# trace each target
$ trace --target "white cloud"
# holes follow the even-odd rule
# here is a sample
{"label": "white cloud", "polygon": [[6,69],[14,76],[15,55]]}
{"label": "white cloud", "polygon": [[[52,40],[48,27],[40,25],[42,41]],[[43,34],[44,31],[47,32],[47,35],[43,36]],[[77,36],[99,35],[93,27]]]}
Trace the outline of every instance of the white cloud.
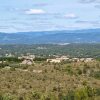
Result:
{"label": "white cloud", "polygon": [[95,9],[96,8],[100,9],[100,5],[95,5]]}
{"label": "white cloud", "polygon": [[92,3],[98,0],[80,0],[80,3]]}
{"label": "white cloud", "polygon": [[100,0],[79,0],[80,3],[100,3]]}
{"label": "white cloud", "polygon": [[67,14],[65,14],[64,17],[68,19],[74,19],[78,17],[74,14],[72,13],[71,13]]}
{"label": "white cloud", "polygon": [[95,26],[100,25],[100,21],[96,20],[98,21],[94,21],[82,20],[84,21],[78,20],[80,21],[76,21],[76,23],[83,24],[87,25],[85,24],[94,25]]}
{"label": "white cloud", "polygon": [[45,14],[46,12],[44,10],[40,9],[29,9],[25,11],[25,13],[30,15],[35,14]]}

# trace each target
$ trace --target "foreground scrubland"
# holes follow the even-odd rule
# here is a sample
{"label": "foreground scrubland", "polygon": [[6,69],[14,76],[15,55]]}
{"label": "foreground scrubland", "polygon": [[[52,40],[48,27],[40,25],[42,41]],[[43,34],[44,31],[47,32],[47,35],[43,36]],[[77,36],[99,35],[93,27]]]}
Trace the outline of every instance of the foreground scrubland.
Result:
{"label": "foreground scrubland", "polygon": [[1,66],[0,71],[0,100],[100,100],[100,61],[95,60],[91,62],[69,62],[55,63],[51,63],[44,61],[35,61],[33,65],[18,65],[16,66],[13,64],[9,66]]}

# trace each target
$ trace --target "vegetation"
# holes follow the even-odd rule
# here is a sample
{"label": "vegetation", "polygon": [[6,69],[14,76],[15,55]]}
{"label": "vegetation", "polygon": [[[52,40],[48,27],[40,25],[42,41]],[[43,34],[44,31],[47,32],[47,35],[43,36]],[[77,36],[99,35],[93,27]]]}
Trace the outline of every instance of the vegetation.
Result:
{"label": "vegetation", "polygon": [[[11,46],[3,45],[0,47],[2,48],[0,51],[2,54],[0,58],[0,100],[100,100],[100,60],[99,55],[100,53],[99,44],[94,44],[89,45],[85,44],[82,46],[78,44],[77,44],[75,48],[73,44],[67,46],[53,45],[42,45],[43,46],[45,46],[45,51],[44,49],[40,50],[37,49],[36,48],[40,47],[41,45],[27,46],[25,48],[23,51],[24,45],[20,49],[20,45],[9,45]],[[84,57],[93,57],[97,59],[90,62],[85,62],[81,61],[77,62],[78,61],[64,61],[60,63],[54,63],[46,62],[46,59],[52,57],[53,59],[53,54],[58,55],[56,54],[60,55],[64,54],[69,55],[71,54],[71,58],[77,55],[80,57],[80,55]],[[25,54],[23,53],[27,54],[28,51],[32,51],[31,54],[39,53],[34,60],[32,65],[22,64],[20,63],[23,61],[18,59],[18,55]],[[5,57],[5,53],[9,54],[10,53],[11,53],[16,56],[10,57]],[[19,47],[19,51],[14,50]],[[35,49],[38,50],[35,53]],[[86,50],[88,53],[85,52],[85,48]],[[90,50],[91,49],[90,53],[88,50]],[[12,46],[12,50],[10,49]],[[75,52],[72,51],[76,50],[75,51]],[[73,48],[75,49],[70,49]]]}
{"label": "vegetation", "polygon": [[14,55],[19,56],[23,54],[32,53],[30,54],[35,54],[35,55],[44,57],[46,56],[47,58],[50,54],[51,56],[56,55],[70,55],[72,57],[90,57],[97,58],[99,61],[100,55],[100,46],[99,42],[98,44],[89,43],[91,44],[83,44],[77,43],[75,44],[62,45],[54,44],[41,44],[25,45],[0,45],[0,54],[1,56],[5,56],[5,54],[10,54],[10,53]]}
{"label": "vegetation", "polygon": [[[23,65],[11,66],[9,68],[5,66],[4,67],[0,69],[0,100],[99,100],[100,98],[100,80],[99,75],[100,67],[100,63],[99,61],[87,62],[88,63],[82,62],[70,62],[54,63],[48,63],[45,61],[38,61],[40,62],[35,61],[34,64],[35,65],[27,66]],[[7,62],[10,64],[7,66],[11,65],[12,62]]]}

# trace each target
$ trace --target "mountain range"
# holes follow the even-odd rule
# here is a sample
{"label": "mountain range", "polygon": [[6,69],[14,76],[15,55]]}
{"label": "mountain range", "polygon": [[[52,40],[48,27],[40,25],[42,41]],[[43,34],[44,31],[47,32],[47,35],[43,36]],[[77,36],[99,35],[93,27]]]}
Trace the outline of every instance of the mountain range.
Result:
{"label": "mountain range", "polygon": [[70,30],[54,31],[49,31],[33,32],[24,32],[10,33],[6,33],[0,32],[0,44],[34,44],[39,43],[37,44],[53,43],[100,43],[100,29],[98,28],[96,29],[92,29],[76,30]]}

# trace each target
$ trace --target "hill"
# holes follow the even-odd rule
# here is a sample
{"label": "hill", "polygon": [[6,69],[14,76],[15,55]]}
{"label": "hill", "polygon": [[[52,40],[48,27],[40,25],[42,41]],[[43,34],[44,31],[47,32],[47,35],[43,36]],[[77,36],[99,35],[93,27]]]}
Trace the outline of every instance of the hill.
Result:
{"label": "hill", "polygon": [[34,32],[25,32],[11,33],[7,34],[9,33],[0,33],[0,43],[9,44],[29,44],[44,43],[96,43],[100,42],[100,29],[88,29],[86,30],[74,30],[70,31],[70,30],[65,31],[67,30],[59,31],[50,31]]}

